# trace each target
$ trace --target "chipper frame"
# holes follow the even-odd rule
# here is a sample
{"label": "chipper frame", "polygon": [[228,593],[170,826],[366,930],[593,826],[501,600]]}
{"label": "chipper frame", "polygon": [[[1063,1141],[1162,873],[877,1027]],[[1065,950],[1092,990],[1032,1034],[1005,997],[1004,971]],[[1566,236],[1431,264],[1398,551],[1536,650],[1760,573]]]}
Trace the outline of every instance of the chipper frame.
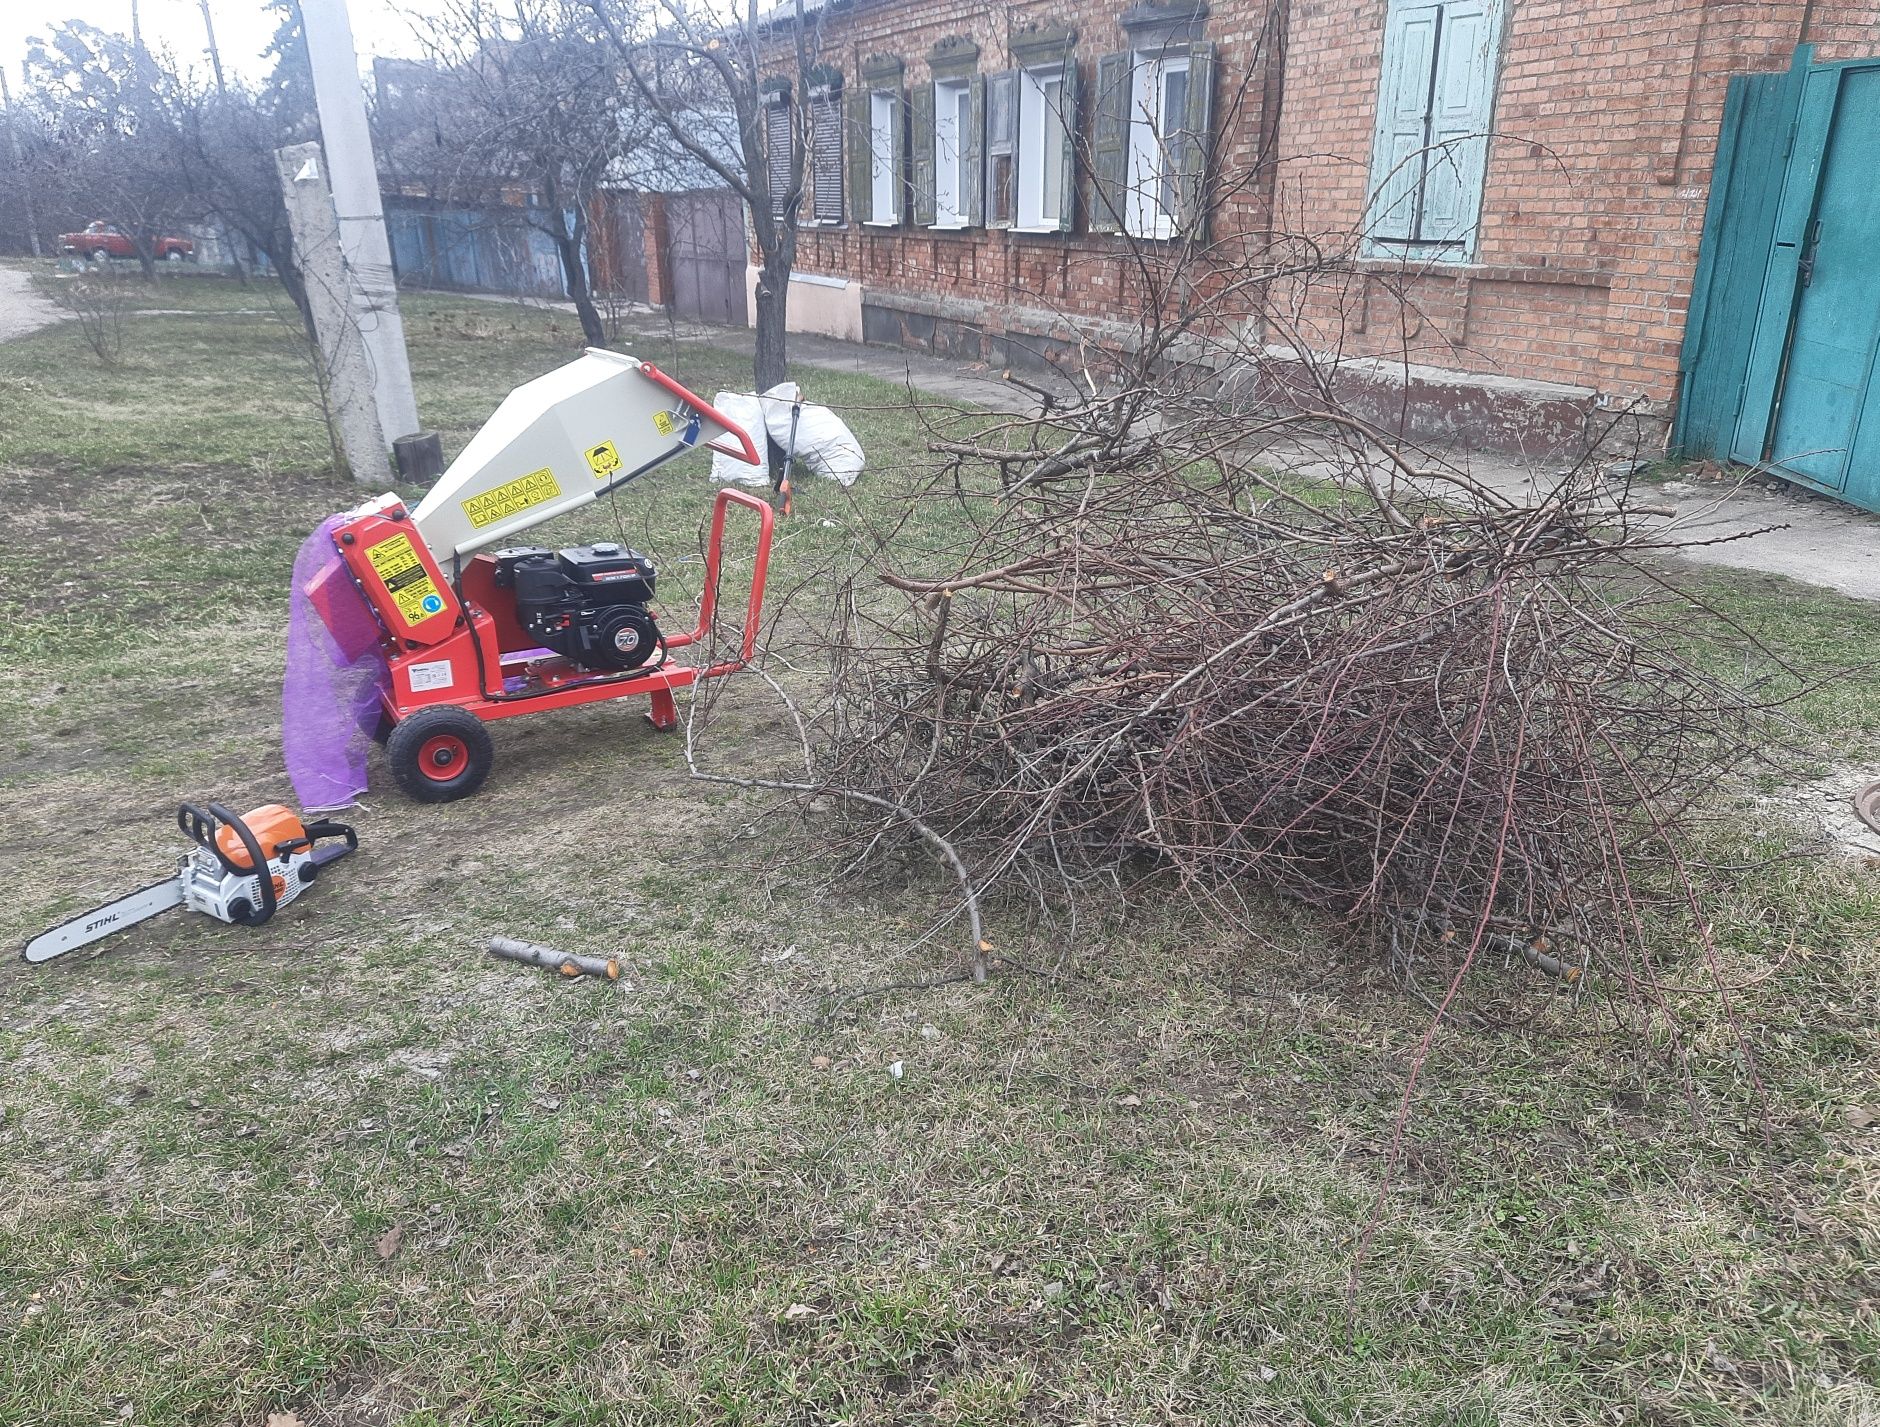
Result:
{"label": "chipper frame", "polygon": [[[515,389],[414,510],[393,493],[378,497],[327,523],[338,556],[304,592],[337,640],[376,638],[385,663],[380,731],[400,786],[422,801],[445,802],[476,791],[492,765],[488,721],[648,694],[650,722],[663,731],[677,725],[674,691],[740,669],[754,653],[774,521],[771,505],[738,489],[723,488],[714,501],[698,620],[688,632],[661,634],[643,603],[625,611],[621,580],[650,598],[654,573],[647,558],[610,544],[551,551],[515,546],[520,535],[702,445],[756,465],[760,460],[748,434],[650,363],[593,348],[576,361]],[[725,526],[732,505],[749,508],[759,523],[741,641],[721,654],[711,647]],[[564,606],[522,605],[521,592],[547,580]],[[596,653],[579,658],[542,646],[590,638]],[[675,662],[669,656],[694,644],[709,652],[702,662]],[[361,593],[376,619],[347,618]],[[366,651],[342,647],[349,660]]]}

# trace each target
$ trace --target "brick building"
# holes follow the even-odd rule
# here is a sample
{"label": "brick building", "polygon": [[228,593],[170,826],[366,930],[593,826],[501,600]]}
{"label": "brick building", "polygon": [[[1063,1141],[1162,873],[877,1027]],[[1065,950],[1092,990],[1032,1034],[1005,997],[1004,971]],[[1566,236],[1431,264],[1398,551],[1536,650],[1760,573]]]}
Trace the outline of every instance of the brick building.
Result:
{"label": "brick building", "polygon": [[1329,257],[1285,302],[1288,321],[1268,341],[1337,355],[1337,377],[1348,398],[1419,433],[1530,453],[1570,451],[1615,411],[1636,411],[1648,438],[1663,440],[1680,391],[1681,357],[1730,76],[1786,70],[1798,43],[1817,45],[1817,62],[1880,55],[1880,5],[1700,0],[1212,0],[1114,6],[1088,0],[855,0],[822,13],[821,77],[803,97],[814,137],[814,183],[804,202],[791,327],[1015,363],[1049,358],[1084,339],[1128,341],[1142,297],[1136,253],[1187,234],[1310,237]]}

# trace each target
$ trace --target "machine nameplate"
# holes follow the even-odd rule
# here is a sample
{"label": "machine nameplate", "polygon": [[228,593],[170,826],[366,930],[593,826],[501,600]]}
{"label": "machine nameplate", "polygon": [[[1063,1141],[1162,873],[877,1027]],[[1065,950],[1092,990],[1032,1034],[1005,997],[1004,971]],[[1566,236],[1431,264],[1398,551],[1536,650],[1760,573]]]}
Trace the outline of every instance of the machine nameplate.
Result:
{"label": "machine nameplate", "polygon": [[411,664],[407,670],[410,686],[414,693],[449,688],[454,684],[454,674],[452,662],[447,659]]}

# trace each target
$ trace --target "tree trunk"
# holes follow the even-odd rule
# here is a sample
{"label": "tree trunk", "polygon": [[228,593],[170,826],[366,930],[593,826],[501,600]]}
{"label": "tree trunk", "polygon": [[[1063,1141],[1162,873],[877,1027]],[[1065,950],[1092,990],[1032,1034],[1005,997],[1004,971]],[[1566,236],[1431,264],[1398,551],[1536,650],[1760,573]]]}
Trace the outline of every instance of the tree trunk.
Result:
{"label": "tree trunk", "polygon": [[132,242],[133,249],[141,268],[144,281],[155,284],[157,273],[154,252],[154,242],[148,241],[141,237],[133,237]]}
{"label": "tree trunk", "polygon": [[594,301],[582,255],[587,224],[584,209],[578,203],[574,209],[573,233],[568,235],[566,223],[559,223],[551,235],[558,249],[564,273],[566,289],[575,307],[587,343],[592,346],[605,346],[607,339],[606,328]]}
{"label": "tree trunk", "polygon": [[754,374],[757,392],[762,392],[788,378],[786,347],[788,287],[793,255],[779,250],[765,254],[755,291]]}

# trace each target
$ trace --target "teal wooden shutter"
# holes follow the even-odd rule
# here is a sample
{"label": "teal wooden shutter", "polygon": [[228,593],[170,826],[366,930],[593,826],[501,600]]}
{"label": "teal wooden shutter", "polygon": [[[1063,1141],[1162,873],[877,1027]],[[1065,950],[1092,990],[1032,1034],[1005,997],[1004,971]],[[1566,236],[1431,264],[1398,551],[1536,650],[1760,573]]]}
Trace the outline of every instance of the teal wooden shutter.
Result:
{"label": "teal wooden shutter", "polygon": [[1102,56],[1097,60],[1091,145],[1092,191],[1089,220],[1090,230],[1095,233],[1121,233],[1126,209],[1127,166],[1130,96],[1132,81],[1132,56],[1126,52]]}
{"label": "teal wooden shutter", "polygon": [[911,120],[914,223],[918,226],[932,226],[937,220],[935,92],[933,83],[928,82],[913,90]]}
{"label": "teal wooden shutter", "polygon": [[1186,114],[1181,116],[1182,132],[1178,153],[1177,223],[1184,237],[1205,238],[1210,205],[1207,184],[1212,137],[1212,102],[1215,66],[1213,42],[1199,42],[1190,47]]}
{"label": "teal wooden shutter", "polygon": [[974,74],[969,83],[969,133],[965,139],[966,148],[963,164],[966,185],[965,208],[969,226],[980,227],[985,224],[985,78]]}
{"label": "teal wooden shutter", "polygon": [[1078,68],[1074,59],[1067,56],[1061,74],[1061,97],[1060,104],[1062,131],[1059,160],[1061,169],[1059,212],[1056,227],[1059,232],[1074,232],[1076,204],[1077,146],[1079,130]]}
{"label": "teal wooden shutter", "polygon": [[1440,4],[1392,4],[1387,13],[1371,176],[1371,203],[1365,231],[1370,240],[1408,241],[1417,236],[1417,213],[1425,164],[1430,92],[1441,14]]}
{"label": "teal wooden shutter", "polygon": [[872,217],[872,161],[870,91],[864,86],[858,86],[848,94],[847,105],[848,117],[847,134],[849,160],[850,222],[858,227]]}
{"label": "teal wooden shutter", "polygon": [[1494,6],[1486,0],[1450,0],[1444,6],[1430,98],[1429,148],[1425,157],[1420,229],[1416,236],[1425,242],[1472,245],[1480,214],[1493,107],[1498,28]]}

